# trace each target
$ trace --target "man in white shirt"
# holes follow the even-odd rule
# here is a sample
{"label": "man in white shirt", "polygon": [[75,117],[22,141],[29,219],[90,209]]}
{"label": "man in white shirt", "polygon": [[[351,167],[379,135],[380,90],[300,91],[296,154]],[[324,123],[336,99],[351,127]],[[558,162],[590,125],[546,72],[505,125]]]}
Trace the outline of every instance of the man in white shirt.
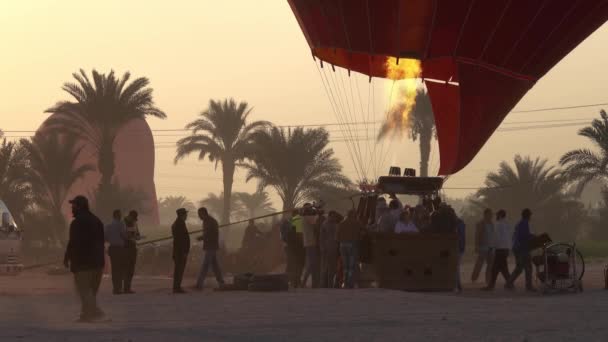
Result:
{"label": "man in white shirt", "polygon": [[496,221],[493,233],[489,240],[489,247],[494,250],[494,261],[491,270],[491,276],[487,286],[483,290],[493,290],[499,273],[503,275],[506,283],[508,283],[510,276],[507,259],[512,245],[512,236],[513,232],[510,225],[506,221],[506,210],[499,210],[496,214]]}

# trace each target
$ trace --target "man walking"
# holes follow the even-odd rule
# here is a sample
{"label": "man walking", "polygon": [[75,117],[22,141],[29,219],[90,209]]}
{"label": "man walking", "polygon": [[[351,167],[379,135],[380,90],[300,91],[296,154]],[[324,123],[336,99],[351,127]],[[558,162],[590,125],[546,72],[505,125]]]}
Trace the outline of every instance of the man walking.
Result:
{"label": "man walking", "polygon": [[532,268],[529,243],[534,236],[530,230],[529,223],[533,214],[530,209],[523,209],[521,216],[521,220],[515,228],[513,239],[513,250],[516,260],[516,267],[511,276],[505,288],[514,289],[514,283],[521,273],[525,270],[525,282],[527,291],[534,292],[535,290],[532,285]]}
{"label": "man walking", "polygon": [[343,287],[351,289],[354,288],[355,282],[354,277],[359,261],[359,247],[361,232],[364,228],[362,224],[356,219],[356,210],[350,210],[348,213],[347,218],[338,225],[336,233],[336,239],[340,244],[340,253],[343,261],[344,277],[343,275],[344,283]]}
{"label": "man walking", "polygon": [[198,209],[198,213],[199,217],[202,221],[203,229],[203,235],[198,240],[203,242],[204,259],[201,268],[196,285],[197,290],[202,290],[209,267],[211,267],[218,283],[220,287],[224,287],[224,282],[217,257],[217,252],[219,248],[219,227],[218,223],[208,212],[206,208],[203,207]]}
{"label": "man walking", "polygon": [[186,209],[181,208],[176,211],[177,217],[172,226],[173,246],[174,273],[173,278],[173,293],[178,294],[186,293],[181,286],[184,272],[190,248],[190,239],[186,223],[188,213]]}
{"label": "man walking", "polygon": [[132,210],[125,219],[126,230],[125,253],[125,268],[124,291],[125,294],[131,294],[135,293],[132,289],[132,280],[134,275],[137,258],[137,241],[141,239],[141,236],[138,227],[138,211]]}
{"label": "man walking", "polygon": [[109,245],[108,250],[108,254],[110,258],[111,266],[113,290],[113,294],[118,295],[123,293],[125,274],[125,251],[126,227],[122,220],[122,212],[116,209],[113,213],[113,221],[105,227],[105,240]]}
{"label": "man walking", "polygon": [[485,281],[486,285],[490,283],[493,260],[493,252],[490,247],[490,240],[494,233],[493,214],[492,210],[488,208],[485,208],[482,220],[476,225],[475,238],[475,252],[477,255],[475,264],[471,278],[472,282],[476,282],[484,265],[486,266],[485,273]]}
{"label": "man walking", "polygon": [[496,215],[496,221],[493,238],[491,240],[491,246],[494,251],[494,263],[492,269],[492,275],[489,283],[485,290],[490,290],[494,289],[499,272],[505,280],[506,284],[509,284],[510,276],[508,266],[508,260],[509,252],[512,247],[512,229],[506,221],[506,210],[499,210]]}
{"label": "man walking", "polygon": [[69,268],[74,275],[75,285],[77,293],[81,301],[81,307],[80,322],[88,322],[98,320],[104,317],[104,313],[98,306],[96,297],[100,286],[104,265],[104,225],[95,215],[90,212],[87,198],[83,196],[76,196],[70,203],[72,207],[72,211],[74,218],[70,226],[69,233],[69,239],[64,258],[64,265]]}

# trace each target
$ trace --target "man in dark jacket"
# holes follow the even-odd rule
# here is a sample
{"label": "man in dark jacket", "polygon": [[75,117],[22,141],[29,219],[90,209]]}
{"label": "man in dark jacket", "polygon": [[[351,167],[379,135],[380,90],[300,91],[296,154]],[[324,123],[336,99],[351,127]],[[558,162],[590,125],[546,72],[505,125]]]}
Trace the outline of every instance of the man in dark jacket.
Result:
{"label": "man in dark jacket", "polygon": [[524,209],[522,212],[521,220],[515,228],[513,239],[513,250],[516,260],[516,267],[505,287],[509,289],[514,289],[514,283],[521,273],[525,271],[525,282],[526,290],[532,292],[536,291],[532,284],[532,267],[529,242],[535,236],[531,233],[529,224],[532,217],[532,213],[530,209]]}
{"label": "man in dark jacket", "polygon": [[203,235],[198,240],[203,242],[204,259],[201,268],[197,281],[196,286],[197,289],[202,290],[205,279],[210,266],[211,267],[215,275],[217,281],[221,288],[224,284],[224,282],[217,257],[217,252],[219,248],[219,227],[218,223],[208,212],[206,208],[203,207],[198,209],[198,214],[203,224]]}
{"label": "man in dark jacket", "polygon": [[87,322],[103,318],[104,313],[98,306],[96,297],[100,286],[104,265],[104,225],[95,215],[90,212],[87,198],[83,196],[77,196],[69,202],[72,206],[72,211],[74,218],[70,226],[69,233],[69,239],[64,258],[64,265],[69,268],[74,275],[76,290],[81,302],[81,313],[79,321],[83,322]]}
{"label": "man in dark jacket", "polygon": [[177,217],[172,226],[173,246],[174,273],[173,280],[173,293],[180,294],[186,292],[182,289],[181,285],[186,264],[190,248],[190,239],[186,223],[188,213],[186,209],[181,208],[176,211]]}

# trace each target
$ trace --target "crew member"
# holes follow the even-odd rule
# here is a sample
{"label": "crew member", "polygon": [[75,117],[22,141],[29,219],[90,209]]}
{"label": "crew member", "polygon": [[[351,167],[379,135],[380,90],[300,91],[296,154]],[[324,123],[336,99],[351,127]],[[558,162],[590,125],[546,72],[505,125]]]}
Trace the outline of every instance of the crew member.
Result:
{"label": "crew member", "polygon": [[124,220],[126,228],[125,255],[125,263],[124,286],[123,292],[126,294],[133,294],[132,285],[132,280],[134,275],[137,258],[137,241],[141,239],[141,235],[138,226],[138,212],[132,209]]}
{"label": "crew member", "polygon": [[97,296],[102,277],[105,260],[104,251],[104,225],[90,210],[87,198],[83,196],[76,196],[70,203],[72,207],[72,211],[74,218],[70,226],[69,233],[69,238],[64,258],[64,264],[67,269],[69,267],[74,276],[76,291],[81,301],[81,312],[79,322],[88,322],[98,320],[104,317],[103,311],[98,307]]}
{"label": "crew member", "polygon": [[125,245],[127,233],[125,224],[123,223],[122,216],[122,212],[116,209],[113,213],[113,221],[105,227],[105,240],[109,245],[108,250],[108,254],[110,258],[113,289],[113,294],[117,295],[123,293],[125,277]]}
{"label": "crew member", "polygon": [[211,267],[218,283],[220,287],[224,286],[224,281],[217,257],[217,252],[219,248],[219,226],[217,220],[209,214],[206,208],[203,207],[198,209],[198,215],[202,222],[203,234],[199,239],[199,241],[203,241],[203,245],[204,257],[199,275],[197,280],[196,287],[198,290],[202,290],[205,278],[210,267]]}
{"label": "crew member", "polygon": [[174,273],[173,278],[173,293],[178,294],[186,293],[181,286],[184,272],[190,248],[190,239],[188,230],[186,224],[188,213],[185,208],[181,208],[176,211],[177,217],[172,226],[173,246]]}
{"label": "crew member", "polygon": [[530,240],[535,236],[531,233],[529,224],[532,217],[532,213],[530,209],[524,209],[521,216],[521,220],[515,228],[513,243],[513,250],[516,260],[516,267],[512,274],[506,287],[513,290],[515,281],[524,270],[525,272],[525,278],[526,290],[531,292],[535,291],[532,284],[532,268],[530,252]]}

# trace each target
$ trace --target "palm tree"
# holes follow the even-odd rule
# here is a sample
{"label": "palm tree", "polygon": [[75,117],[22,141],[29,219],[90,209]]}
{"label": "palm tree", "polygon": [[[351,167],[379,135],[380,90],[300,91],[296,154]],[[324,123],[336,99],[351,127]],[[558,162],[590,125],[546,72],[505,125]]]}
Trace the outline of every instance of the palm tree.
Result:
{"label": "palm tree", "polygon": [[55,241],[62,241],[65,237],[63,233],[66,226],[66,222],[62,208],[70,189],[76,181],[84,177],[86,173],[94,170],[94,166],[90,164],[78,165],[78,158],[83,147],[77,145],[77,140],[75,136],[66,136],[62,138],[55,134],[50,135],[37,135],[31,139],[22,139],[21,144],[28,154],[30,165],[28,175],[37,199],[37,205],[48,213],[53,222],[51,226],[54,230]]}
{"label": "palm tree", "polygon": [[[129,186],[121,186],[119,183],[113,182],[109,186],[104,188],[100,187],[91,193],[90,192],[90,197],[95,199],[93,207],[97,215],[103,221],[110,221],[112,218],[112,212],[117,209],[124,211],[136,210],[141,216],[149,214],[152,210],[148,205],[149,196],[143,189]],[[140,223],[142,219],[140,216]]]}
{"label": "palm tree", "polygon": [[498,170],[487,175],[485,183],[486,187],[478,191],[473,202],[480,208],[505,209],[513,220],[518,219],[523,208],[530,208],[534,214],[534,225],[538,231],[548,231],[561,238],[574,239],[584,215],[584,206],[574,198],[572,194],[564,191],[566,179],[559,170],[547,165],[547,160],[538,158],[534,159],[517,155],[514,160],[514,168],[506,162],[501,163]]}
{"label": "palm tree", "polygon": [[171,222],[175,219],[176,215],[176,210],[180,208],[184,208],[189,211],[195,211],[195,206],[190,200],[183,196],[167,196],[169,197],[160,198],[158,201],[159,215],[163,222]]}
{"label": "palm tree", "polygon": [[608,115],[603,109],[600,112],[601,119],[595,119],[591,122],[591,126],[588,126],[581,129],[578,134],[589,139],[599,150],[599,152],[595,152],[590,149],[579,149],[570,151],[563,155],[559,162],[564,168],[569,180],[577,185],[576,191],[578,195],[583,191],[586,185],[593,180],[598,180],[604,182],[608,181]]}
{"label": "palm tree", "polygon": [[232,98],[221,101],[210,100],[209,107],[200,114],[199,118],[188,124],[186,128],[192,130],[191,135],[178,141],[175,163],[192,153],[198,153],[198,159],[202,160],[206,157],[213,162],[222,164],[223,180],[223,193],[225,194],[221,219],[221,223],[227,223],[230,215],[233,180],[237,164],[251,157],[252,134],[258,130],[268,125],[266,121],[256,121],[248,124],[248,117],[252,110],[245,101],[237,104]]}
{"label": "palm tree", "polygon": [[435,133],[435,127],[434,116],[430,99],[427,92],[421,89],[419,89],[416,96],[416,103],[409,117],[410,136],[413,141],[419,140],[420,158],[420,176],[425,177],[429,175],[429,160],[431,149],[431,142]]}
{"label": "palm tree", "polygon": [[[201,207],[205,207],[212,215],[216,216],[222,214],[225,207],[225,198],[223,192],[218,195],[209,192],[208,196],[200,201],[199,204]],[[228,218],[227,222],[240,219],[244,216],[244,212],[242,205],[237,201],[235,196],[231,197],[229,205],[232,209]]]}
{"label": "palm tree", "polygon": [[246,165],[248,171],[246,181],[254,179],[258,180],[258,190],[261,191],[267,187],[273,188],[283,201],[283,210],[291,209],[307,200],[314,200],[314,195],[320,189],[327,186],[349,186],[350,182],[342,173],[342,168],[339,162],[334,156],[334,151],[327,147],[329,143],[329,134],[324,128],[310,129],[296,128],[292,130],[286,130],[276,127],[272,127],[266,130],[256,132],[253,137],[254,143],[254,156],[252,162]]}
{"label": "palm tree", "polygon": [[324,209],[327,211],[332,210],[336,211],[344,215],[351,209],[355,208],[354,195],[358,194],[359,190],[354,186],[352,184],[347,186],[336,186],[331,184],[319,188],[312,192],[311,199],[319,201],[323,201],[326,205]]}
{"label": "palm tree", "polygon": [[27,151],[20,145],[14,142],[8,142],[4,138],[0,147],[0,198],[7,206],[13,215],[18,225],[23,226],[23,215],[27,209],[31,207],[33,198],[32,189],[27,176],[29,169],[29,163]]}
{"label": "palm tree", "polygon": [[92,70],[92,82],[82,68],[79,73],[73,73],[76,83],[65,83],[61,88],[73,97],[73,101],[63,101],[50,108],[45,112],[54,114],[47,122],[47,129],[55,129],[59,132],[74,135],[79,138],[90,143],[94,148],[98,159],[97,167],[101,175],[100,188],[99,194],[105,194],[112,185],[115,169],[115,157],[113,147],[115,140],[120,129],[129,122],[136,119],[144,119],[148,116],[164,119],[167,115],[155,106],[152,94],[153,90],[148,87],[150,81],[142,76],[127,84],[131,76],[129,72],[125,73],[122,77],[116,77],[113,71],[106,75]]}
{"label": "palm tree", "polygon": [[234,194],[236,201],[246,212],[248,218],[252,218],[268,214],[274,212],[275,210],[272,206],[271,201],[267,192],[263,191],[258,191],[252,194],[243,192],[238,192]]}

